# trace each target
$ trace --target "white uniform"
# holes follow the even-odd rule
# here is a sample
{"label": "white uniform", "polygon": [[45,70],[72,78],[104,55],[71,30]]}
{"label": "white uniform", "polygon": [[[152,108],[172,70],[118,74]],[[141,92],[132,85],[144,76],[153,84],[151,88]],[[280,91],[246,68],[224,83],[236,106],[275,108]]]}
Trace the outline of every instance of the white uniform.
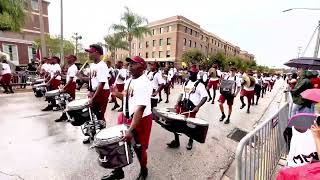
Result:
{"label": "white uniform", "polygon": [[204,97],[208,97],[208,94],[206,89],[203,83],[199,83],[195,89],[195,84],[197,81],[196,82],[188,81],[186,85],[183,85],[183,89],[182,93],[183,95],[182,99],[189,99],[196,107],[199,104]]}
{"label": "white uniform", "polygon": [[42,71],[49,72],[50,67],[51,65],[47,63],[43,63],[45,64],[42,64],[41,69]]}
{"label": "white uniform", "polygon": [[[49,72],[51,77],[55,77],[53,76],[57,73],[61,73],[61,68],[59,64],[54,64],[50,66],[49,67],[49,71],[47,72]],[[61,76],[59,75],[54,79],[59,80],[61,80]]]}
{"label": "white uniform", "polygon": [[71,65],[68,69],[66,78],[66,82],[69,82],[70,78],[73,77],[73,82],[76,82],[77,78],[76,75],[78,71],[78,69],[76,65],[75,64]]}
{"label": "white uniform", "polygon": [[1,75],[7,74],[11,74],[11,69],[9,65],[9,64],[6,63],[2,63],[2,66]]}
{"label": "white uniform", "polygon": [[[139,106],[146,106],[142,117],[145,117],[151,114],[151,105],[150,96],[151,98],[153,87],[152,89],[152,84],[145,74],[144,74],[139,77],[140,78],[134,79],[131,78],[126,81],[124,91],[124,96],[123,100],[124,104],[126,102],[127,91],[130,100],[128,102],[130,103],[128,104],[129,110],[129,116],[131,117],[136,110],[138,105]],[[123,107],[123,112],[125,116],[126,110],[125,104]]]}
{"label": "white uniform", "polygon": [[122,81],[119,77],[120,75],[126,79],[127,75],[127,69],[121,68],[123,69],[119,69],[118,74],[116,78],[116,82],[115,80],[116,84],[124,84],[125,83],[123,79]]}
{"label": "white uniform", "polygon": [[102,88],[106,90],[109,89],[108,77],[109,71],[107,66],[105,62],[101,61],[99,63],[95,64],[96,63],[91,63],[90,65],[91,77],[91,81],[92,89],[95,90],[96,90],[100,82],[105,82],[104,88]]}
{"label": "white uniform", "polygon": [[[155,73],[150,71],[147,75],[148,79],[150,80],[152,84],[152,88],[155,90],[157,90],[158,89],[160,84],[165,84],[165,80],[164,80],[160,71],[159,71]],[[159,95],[154,96],[156,97],[150,97],[154,99],[159,99]]]}

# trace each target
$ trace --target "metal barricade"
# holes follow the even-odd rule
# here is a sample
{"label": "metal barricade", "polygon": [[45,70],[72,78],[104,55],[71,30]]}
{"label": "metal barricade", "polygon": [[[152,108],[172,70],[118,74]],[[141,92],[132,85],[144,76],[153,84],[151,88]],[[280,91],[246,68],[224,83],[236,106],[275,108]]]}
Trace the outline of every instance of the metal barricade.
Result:
{"label": "metal barricade", "polygon": [[290,114],[292,101],[290,93],[286,93],[287,102],[276,112],[274,114],[270,119],[265,121],[260,124],[252,131],[247,134],[239,143],[236,150],[235,160],[236,162],[236,173],[235,180],[269,180],[272,176],[277,165],[282,155],[283,155],[287,152],[286,148],[286,144],[283,135],[284,130],[287,126],[287,122]]}
{"label": "metal barricade", "polygon": [[37,79],[38,75],[36,71],[16,71],[16,72],[12,74],[11,84],[14,86],[26,87],[24,86],[29,85],[30,85]]}

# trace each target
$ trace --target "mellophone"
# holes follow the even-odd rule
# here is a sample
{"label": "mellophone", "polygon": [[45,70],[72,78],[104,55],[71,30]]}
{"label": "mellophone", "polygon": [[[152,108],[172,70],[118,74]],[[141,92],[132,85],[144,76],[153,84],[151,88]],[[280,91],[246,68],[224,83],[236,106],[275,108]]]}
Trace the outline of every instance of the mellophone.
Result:
{"label": "mellophone", "polygon": [[199,142],[200,143],[204,143],[205,141],[209,125],[208,122],[198,118],[187,118],[184,116],[180,114],[178,114],[174,112],[170,112],[170,110],[166,108],[153,108],[153,113],[155,121],[168,131],[178,133],[182,133],[191,138]]}

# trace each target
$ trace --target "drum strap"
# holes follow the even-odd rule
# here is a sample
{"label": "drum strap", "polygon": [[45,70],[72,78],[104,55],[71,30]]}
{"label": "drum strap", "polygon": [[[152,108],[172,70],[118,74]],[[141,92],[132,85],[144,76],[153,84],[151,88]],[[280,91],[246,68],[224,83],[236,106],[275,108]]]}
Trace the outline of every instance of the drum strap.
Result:
{"label": "drum strap", "polygon": [[132,78],[129,83],[126,91],[126,95],[125,108],[125,115],[126,119],[129,119],[130,118],[129,111],[129,90],[132,80]]}

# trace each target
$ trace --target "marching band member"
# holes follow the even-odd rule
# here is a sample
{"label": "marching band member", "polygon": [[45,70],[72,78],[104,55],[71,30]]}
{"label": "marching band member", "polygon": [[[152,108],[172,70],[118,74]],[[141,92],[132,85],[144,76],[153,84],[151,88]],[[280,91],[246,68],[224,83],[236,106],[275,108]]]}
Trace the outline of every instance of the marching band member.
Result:
{"label": "marching band member", "polygon": [[[193,65],[190,70],[189,72],[190,76],[188,81],[184,84],[183,89],[183,93],[182,91],[175,106],[176,112],[176,113],[183,114],[187,117],[189,117],[194,118],[202,105],[207,101],[208,95],[205,87],[204,84],[199,81],[197,81],[197,75],[199,70],[197,69],[195,65]],[[175,139],[171,142],[167,144],[169,148],[177,148],[180,146],[179,135],[176,133],[174,133]],[[186,146],[187,150],[191,150],[193,145],[193,141],[190,137],[187,147]]]}
{"label": "marching band member", "polygon": [[[225,101],[227,101],[228,109],[228,115],[227,120],[223,123],[225,124],[229,124],[230,122],[230,118],[232,111],[232,107],[234,102],[234,98],[237,96],[240,91],[241,87],[241,83],[240,79],[236,74],[236,68],[232,67],[230,70],[230,74],[224,77],[225,80],[230,80],[234,81],[234,85],[231,89],[231,93],[229,94],[223,94],[222,92],[219,98],[219,107],[222,114],[222,115],[219,121],[222,122],[225,118],[226,116],[224,112],[224,108],[223,105]],[[223,88],[225,87],[220,87]]]}
{"label": "marching band member", "polygon": [[[119,116],[119,123],[126,123],[131,126],[126,133],[124,139],[130,142],[132,138],[135,142],[134,149],[140,164],[140,173],[137,180],[142,180],[146,179],[148,175],[147,162],[147,152],[151,130],[152,124],[152,119],[151,104],[150,99],[153,90],[153,86],[147,77],[144,73],[147,65],[145,61],[141,57],[137,56],[135,57],[126,59],[129,63],[129,70],[133,78],[128,79],[125,85],[125,89],[123,93],[117,92],[112,93],[121,99],[125,102],[123,110],[123,114],[122,112]],[[117,168],[107,175],[100,179],[105,180],[124,179],[124,174],[122,168]]]}
{"label": "marching band member", "polygon": [[4,92],[2,93],[8,93],[6,94],[13,93],[14,93],[12,89],[11,83],[11,79],[12,77],[10,65],[7,62],[6,56],[1,56],[1,66],[2,64],[0,71],[0,83],[3,88],[4,88]]}
{"label": "marching band member", "polygon": [[157,62],[152,62],[150,66],[150,70],[147,74],[148,77],[151,82],[152,82],[153,86],[153,93],[151,97],[151,108],[156,107],[158,107],[157,106],[159,99],[159,93],[164,87],[165,80],[163,78],[160,71],[159,70],[159,66]]}
{"label": "marching band member", "polygon": [[[105,62],[101,60],[101,56],[103,55],[103,50],[101,46],[96,44],[93,44],[89,46],[91,48],[84,50],[89,53],[89,59],[93,61],[93,64],[90,64],[90,77],[80,77],[85,80],[90,81],[91,87],[90,89],[89,87],[89,104],[92,108],[93,113],[96,115],[98,120],[102,120],[106,121],[104,116],[108,102],[109,94],[110,94],[108,80],[108,68]],[[88,137],[82,141],[85,144],[90,143],[90,137]]]}
{"label": "marching band member", "polygon": [[[67,71],[66,80],[66,85],[63,87],[61,92],[65,92],[69,94],[72,98],[73,100],[75,99],[76,87],[76,75],[78,71],[78,69],[76,65],[75,64],[77,57],[73,55],[70,55],[64,58],[68,59],[67,60],[69,67]],[[65,112],[63,112],[60,118],[56,119],[55,122],[60,122],[68,119],[68,118]]]}
{"label": "marching band member", "polygon": [[[218,68],[218,66],[219,65],[215,64],[211,67],[213,68],[210,68],[208,72],[209,76],[210,80],[209,78],[208,86],[207,86],[209,98],[208,102],[210,102],[212,100],[211,104],[214,104],[215,99],[216,95],[216,90],[218,89],[219,81],[219,80],[221,76],[221,72]],[[211,97],[210,91],[211,87],[213,90],[213,97]]]}
{"label": "marching band member", "polygon": [[[124,66],[122,61],[118,61],[116,65],[117,70],[118,68],[118,72],[115,82],[115,87],[117,90],[115,91],[122,92],[123,92],[124,88],[125,80],[127,76],[127,70],[124,68],[122,67]],[[116,108],[120,107],[115,98],[113,100],[115,104],[113,108],[111,109],[113,110],[118,109]],[[118,111],[118,112],[122,112],[123,108],[123,102],[121,106],[121,107]]]}
{"label": "marching band member", "polygon": [[165,79],[164,90],[164,91],[166,95],[166,99],[165,103],[169,103],[169,98],[170,90],[171,84],[172,86],[171,81],[173,76],[170,75],[168,70],[166,67],[164,70],[163,77],[164,81]]}
{"label": "marching band member", "polygon": [[[61,75],[60,77],[61,72],[61,68],[59,64],[60,62],[60,58],[55,56],[54,56],[52,57],[51,57],[49,62],[50,62],[49,70],[50,76],[47,77],[47,83],[48,89],[49,91],[59,89],[59,88],[61,81]],[[48,103],[49,103],[47,107],[41,110],[44,111],[48,111],[53,110],[53,108],[56,104],[55,105],[55,100],[49,100]]]}
{"label": "marching band member", "polygon": [[258,105],[258,102],[260,97],[263,84],[262,80],[261,75],[262,74],[258,73],[256,78],[255,79],[256,85],[255,83],[254,91],[257,98],[256,101],[254,99],[253,97],[252,105]]}
{"label": "marching band member", "polygon": [[48,76],[50,72],[49,73],[51,65],[49,62],[49,59],[46,57],[44,57],[42,63],[41,67],[40,68],[40,76],[44,78],[48,78],[46,77]]}
{"label": "marching band member", "polygon": [[252,101],[253,97],[254,99],[254,95],[255,79],[251,76],[253,76],[252,72],[248,72],[247,74],[243,74],[242,80],[244,81],[242,83],[243,87],[240,94],[240,99],[242,104],[243,105],[239,108],[242,109],[247,105],[244,102],[244,98],[246,95],[248,104],[247,111],[248,115],[250,113],[250,109]]}

